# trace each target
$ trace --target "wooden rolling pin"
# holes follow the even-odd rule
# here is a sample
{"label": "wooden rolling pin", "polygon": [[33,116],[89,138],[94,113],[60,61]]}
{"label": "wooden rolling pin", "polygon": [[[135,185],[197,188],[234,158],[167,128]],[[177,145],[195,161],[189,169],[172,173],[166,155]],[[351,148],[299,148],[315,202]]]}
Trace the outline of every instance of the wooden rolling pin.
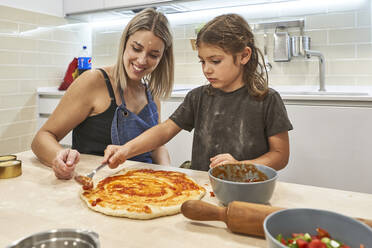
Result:
{"label": "wooden rolling pin", "polygon": [[[265,218],[270,214],[283,208],[276,207],[265,205],[245,202],[233,201],[226,207],[221,207],[199,200],[189,200],[182,204],[181,209],[182,214],[189,219],[203,221],[221,221],[225,222],[229,230],[233,232],[251,235],[255,236],[264,237],[263,223]],[[359,218],[355,218],[371,227],[372,227],[372,220],[368,220]]]}

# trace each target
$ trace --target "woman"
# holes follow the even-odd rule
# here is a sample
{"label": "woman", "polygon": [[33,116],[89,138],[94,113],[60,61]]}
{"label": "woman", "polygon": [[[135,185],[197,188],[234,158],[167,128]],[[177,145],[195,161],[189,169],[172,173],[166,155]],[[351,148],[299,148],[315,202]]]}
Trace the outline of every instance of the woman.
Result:
{"label": "woman", "polygon": [[[53,168],[58,179],[72,179],[75,167],[79,160],[80,153],[103,155],[106,147],[111,144],[122,145],[158,123],[160,114],[160,98],[169,96],[173,86],[174,65],[172,37],[166,17],[162,14],[152,9],[145,9],[139,13],[127,24],[121,38],[117,61],[116,65],[84,72],[69,88],[53,113],[37,133],[32,143],[32,150],[43,163]],[[130,159],[149,163],[166,164],[170,163],[169,155],[165,147],[160,147],[149,153],[141,154]],[[71,131],[73,129],[73,140],[72,149],[65,149],[57,142]]]}

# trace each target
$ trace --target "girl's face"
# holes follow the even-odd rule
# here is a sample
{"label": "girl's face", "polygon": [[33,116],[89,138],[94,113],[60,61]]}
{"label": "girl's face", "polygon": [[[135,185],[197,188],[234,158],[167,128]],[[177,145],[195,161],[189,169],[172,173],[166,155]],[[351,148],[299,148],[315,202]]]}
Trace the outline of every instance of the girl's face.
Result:
{"label": "girl's face", "polygon": [[204,43],[201,43],[198,49],[198,56],[202,65],[202,69],[205,76],[212,86],[226,92],[231,92],[242,87],[244,85],[243,80],[243,67],[249,60],[251,54],[251,50],[247,47],[244,51],[236,55],[236,61],[234,61],[233,55],[224,52],[224,50],[217,46]]}
{"label": "girl's face", "polygon": [[160,38],[156,36],[150,31],[144,30],[140,30],[131,35],[128,39],[126,45],[123,56],[123,61],[125,69],[130,80],[136,81],[140,81],[145,75],[149,74],[154,71],[156,67],[159,63],[162,57],[165,47],[164,42]]}

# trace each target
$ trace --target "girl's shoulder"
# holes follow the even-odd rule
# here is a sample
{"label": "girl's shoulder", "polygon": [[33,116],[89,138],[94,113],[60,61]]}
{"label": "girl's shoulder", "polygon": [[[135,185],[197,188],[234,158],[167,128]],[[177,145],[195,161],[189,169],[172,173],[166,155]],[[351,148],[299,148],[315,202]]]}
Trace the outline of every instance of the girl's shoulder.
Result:
{"label": "girl's shoulder", "polygon": [[279,93],[279,92],[272,88],[268,88],[268,91],[266,96],[265,99],[277,98],[277,97],[281,98],[280,94]]}
{"label": "girl's shoulder", "polygon": [[277,91],[274,89],[269,87],[268,90],[268,95],[280,94],[277,92],[279,91]]}

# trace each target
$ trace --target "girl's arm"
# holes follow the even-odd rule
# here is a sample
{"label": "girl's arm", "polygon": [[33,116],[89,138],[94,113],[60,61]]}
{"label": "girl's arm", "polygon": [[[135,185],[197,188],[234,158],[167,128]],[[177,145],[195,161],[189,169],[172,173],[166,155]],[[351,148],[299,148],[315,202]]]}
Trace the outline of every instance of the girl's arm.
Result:
{"label": "girl's arm", "polygon": [[238,161],[230,154],[220,154],[212,158],[211,157],[211,162],[210,167],[214,167],[220,165],[224,163],[235,162],[242,162],[260,164],[265,165],[271,167],[276,170],[282,169],[287,165],[289,158],[289,142],[288,131],[287,131],[271,136],[268,139],[269,147],[269,151],[257,158],[250,160]]}
{"label": "girl's arm", "polygon": [[104,158],[102,163],[108,163],[110,168],[116,168],[120,164],[124,163],[127,159],[132,157],[155,149],[165,144],[179,132],[181,131],[181,128],[176,125],[172,120],[168,119],[168,120],[149,129],[134,139],[121,146],[113,145],[109,145],[105,150]]}
{"label": "girl's arm", "polygon": [[288,131],[286,131],[269,137],[268,139],[269,147],[269,151],[261,156],[257,158],[252,160],[248,160],[248,162],[265,165],[271,167],[276,170],[280,170],[284,168],[285,168],[288,163],[290,151],[289,150],[289,140]]}

